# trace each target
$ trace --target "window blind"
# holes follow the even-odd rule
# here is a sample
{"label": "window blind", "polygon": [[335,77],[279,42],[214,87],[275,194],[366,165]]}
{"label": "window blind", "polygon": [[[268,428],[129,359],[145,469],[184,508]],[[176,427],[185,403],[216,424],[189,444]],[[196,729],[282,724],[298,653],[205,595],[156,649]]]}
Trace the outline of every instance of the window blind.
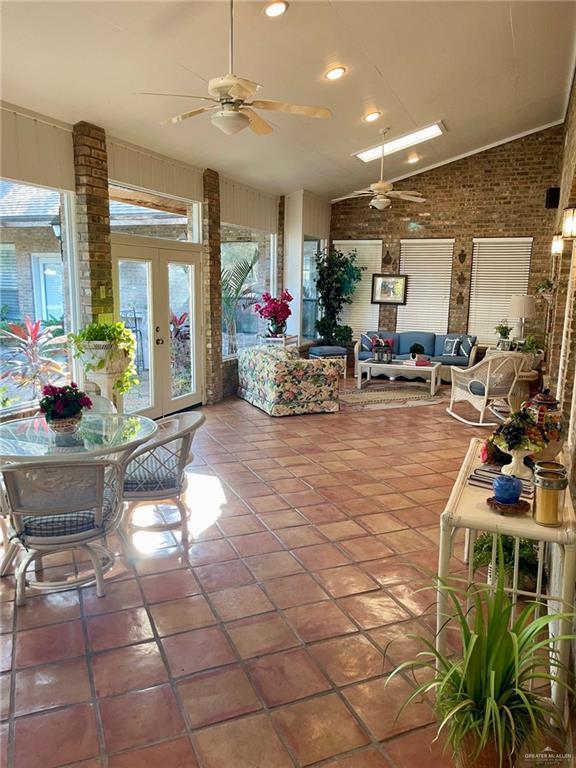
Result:
{"label": "window blind", "polygon": [[396,331],[428,331],[438,333],[447,333],[450,296],[453,251],[455,239],[401,239],[400,244],[400,273],[408,275],[406,304],[398,306]]}
{"label": "window blind", "polygon": [[510,299],[513,294],[527,294],[533,238],[473,238],[472,273],[468,325],[468,332],[478,336],[479,343],[492,344],[498,339],[494,327],[501,319],[510,319]]}
{"label": "window blind", "polygon": [[17,266],[16,253],[14,244],[2,243],[0,246],[0,311],[2,314],[2,319],[12,320],[10,321],[20,320],[18,271]]}
{"label": "window blind", "polygon": [[345,306],[342,315],[341,323],[352,327],[354,340],[358,340],[361,334],[369,330],[377,330],[379,322],[379,306],[371,303],[372,279],[373,273],[380,273],[382,262],[382,240],[335,240],[332,244],[345,254],[355,250],[357,254],[357,264],[366,268],[362,273],[361,281],[357,285],[350,304]]}

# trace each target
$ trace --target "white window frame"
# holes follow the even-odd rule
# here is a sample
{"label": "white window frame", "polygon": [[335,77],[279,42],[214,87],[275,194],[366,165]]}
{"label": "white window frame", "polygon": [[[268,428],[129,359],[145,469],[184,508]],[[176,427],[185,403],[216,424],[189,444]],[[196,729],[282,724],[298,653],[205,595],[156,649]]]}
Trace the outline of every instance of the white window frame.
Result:
{"label": "white window frame", "polygon": [[468,333],[477,336],[480,344],[494,345],[498,338],[494,328],[503,319],[510,320],[509,305],[511,295],[527,294],[533,246],[533,237],[505,237],[503,238],[473,238],[472,264],[468,320]]}
{"label": "white window frame", "polygon": [[[32,279],[34,303],[36,318],[44,321],[48,318],[46,288],[42,266],[57,263],[64,269],[64,261],[61,252],[33,252],[31,255]],[[63,300],[66,301],[66,290],[64,281]]]}
{"label": "white window frame", "polygon": [[[448,331],[454,247],[455,238],[407,238],[400,240],[400,274],[407,275],[407,287],[406,304],[398,305],[396,331],[427,331],[445,335]],[[424,268],[420,269],[419,262]],[[429,269],[430,264],[435,268]]]}

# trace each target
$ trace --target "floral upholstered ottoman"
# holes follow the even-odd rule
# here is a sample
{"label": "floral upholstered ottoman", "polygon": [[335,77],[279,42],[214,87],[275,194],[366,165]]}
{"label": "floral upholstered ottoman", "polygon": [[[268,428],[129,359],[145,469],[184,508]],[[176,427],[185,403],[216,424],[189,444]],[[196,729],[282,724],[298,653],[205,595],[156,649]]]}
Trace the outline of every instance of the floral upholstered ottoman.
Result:
{"label": "floral upholstered ottoman", "polygon": [[284,416],[310,413],[335,412],[339,411],[338,390],[340,367],[338,360],[300,359],[297,349],[266,346],[258,346],[238,351],[239,396],[272,416]]}

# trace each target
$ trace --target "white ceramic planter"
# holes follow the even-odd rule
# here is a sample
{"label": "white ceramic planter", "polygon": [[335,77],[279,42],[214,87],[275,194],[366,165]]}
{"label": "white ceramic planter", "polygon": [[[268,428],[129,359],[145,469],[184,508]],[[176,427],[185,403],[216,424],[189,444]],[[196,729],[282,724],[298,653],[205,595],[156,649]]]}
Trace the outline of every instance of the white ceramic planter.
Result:
{"label": "white ceramic planter", "polygon": [[95,372],[103,374],[120,374],[126,369],[129,363],[129,357],[126,352],[117,349],[113,343],[102,341],[93,341],[83,343],[84,352],[79,359],[85,368],[89,367],[93,368]]}
{"label": "white ceramic planter", "polygon": [[532,478],[532,472],[529,467],[525,466],[523,462],[524,458],[530,455],[533,452],[529,450],[512,450],[507,451],[512,457],[512,463],[503,466],[501,470],[502,474],[528,480]]}

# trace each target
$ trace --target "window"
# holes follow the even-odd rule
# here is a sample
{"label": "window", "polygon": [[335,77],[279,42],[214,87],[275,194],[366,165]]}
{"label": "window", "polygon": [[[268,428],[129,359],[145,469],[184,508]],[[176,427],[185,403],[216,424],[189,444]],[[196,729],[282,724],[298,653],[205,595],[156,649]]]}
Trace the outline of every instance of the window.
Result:
{"label": "window", "polygon": [[[66,212],[70,203],[68,194],[55,190],[2,180],[0,184],[0,343],[0,398],[10,406],[21,406],[37,398],[45,383],[61,383],[70,379],[71,362],[64,335],[72,329],[72,303],[70,299],[72,284],[69,253],[70,249]],[[52,342],[50,337],[62,338],[61,342]],[[18,338],[8,334],[13,330]]]}
{"label": "window", "polygon": [[303,339],[308,340],[317,338],[316,326],[316,322],[318,318],[318,297],[316,287],[317,272],[316,263],[316,254],[322,249],[322,243],[319,239],[306,236],[304,237],[303,258],[302,301],[302,327],[301,334]]}
{"label": "window", "polygon": [[468,332],[477,336],[480,343],[493,344],[498,339],[494,327],[501,319],[509,319],[510,299],[513,294],[527,294],[533,238],[474,238],[473,243],[472,272],[468,324]]}
{"label": "window", "polygon": [[400,273],[408,275],[406,304],[398,306],[396,331],[400,332],[407,331],[426,331],[442,334],[447,333],[450,298],[451,280],[454,239],[402,239],[400,243]]}
{"label": "window", "polygon": [[152,194],[147,192],[111,185],[109,189],[110,199],[110,226],[113,233],[135,235],[201,243],[201,204]]}
{"label": "window", "polygon": [[254,306],[261,298],[263,292],[271,290],[271,276],[275,253],[274,245],[275,239],[271,234],[222,223],[221,228],[222,309],[223,313],[222,324],[223,356],[234,356],[238,349],[258,344],[258,335],[266,332],[267,322],[260,319],[254,310]]}

